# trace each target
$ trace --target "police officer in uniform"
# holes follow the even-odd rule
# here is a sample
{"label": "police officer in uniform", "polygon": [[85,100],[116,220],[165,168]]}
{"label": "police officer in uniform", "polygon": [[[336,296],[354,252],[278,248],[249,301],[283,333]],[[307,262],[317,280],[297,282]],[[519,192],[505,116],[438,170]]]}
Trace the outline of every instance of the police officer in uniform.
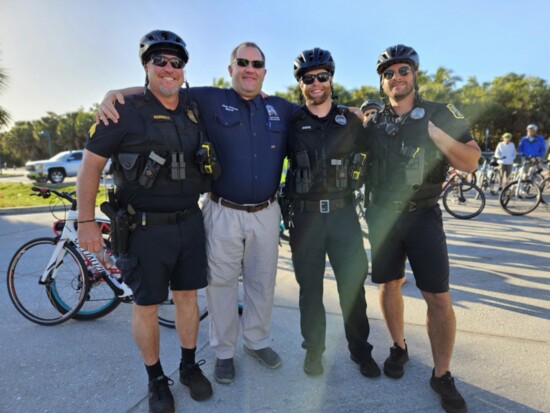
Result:
{"label": "police officer in uniform", "polygon": [[404,365],[408,359],[408,349],[404,339],[403,302],[401,286],[405,271],[405,262],[408,257],[418,287],[427,303],[427,327],[435,365],[429,385],[441,396],[443,408],[448,412],[466,412],[466,403],[456,388],[449,369],[454,343],[456,324],[449,291],[449,262],[440,209],[437,201],[449,164],[460,170],[472,172],[477,168],[480,150],[470,133],[466,120],[453,105],[423,101],[418,94],[417,76],[419,59],[415,49],[400,44],[386,49],[379,55],[376,68],[381,80],[381,93],[385,108],[367,123],[366,131],[368,138],[368,165],[367,184],[370,202],[366,213],[372,250],[372,281],[381,284],[380,301],[386,323],[394,343],[384,364],[384,373],[391,378],[401,378],[404,373]]}
{"label": "police officer in uniform", "polygon": [[363,123],[365,124],[376,114],[383,109],[382,102],[376,99],[368,99],[360,106],[360,110],[363,115]]}
{"label": "police officer in uniform", "polygon": [[199,113],[194,104],[179,98],[180,88],[184,81],[183,69],[189,58],[185,42],[173,32],[157,30],[145,35],[140,41],[139,55],[146,74],[146,90],[144,94],[128,97],[127,104],[117,107],[122,116],[117,124],[92,126],[87,143],[82,167],[78,176],[77,191],[79,210],[78,238],[81,246],[92,252],[98,252],[104,243],[94,219],[94,206],[102,168],[109,157],[113,158],[117,202],[121,209],[132,215],[135,228],[130,235],[128,255],[124,260],[118,260],[126,282],[132,290],[135,298],[132,320],[132,333],[145,364],[149,379],[149,406],[151,412],[174,412],[174,400],[169,388],[172,382],[164,373],[159,358],[159,330],[157,316],[158,305],[166,299],[170,287],[175,304],[176,324],[181,346],[180,382],[189,387],[191,396],[194,400],[204,400],[212,395],[212,386],[199,367],[203,362],[194,362],[199,321],[195,290],[207,286],[204,222],[198,204],[199,193],[209,191],[210,178],[202,173],[194,160],[201,143],[201,134],[198,124]]}
{"label": "police officer in uniform", "polygon": [[325,349],[326,319],[323,303],[323,288],[326,254],[328,256],[334,271],[351,359],[360,365],[360,372],[367,377],[377,377],[382,373],[371,355],[372,345],[368,342],[369,332],[364,285],[367,274],[368,260],[364,249],[361,229],[353,203],[353,191],[361,185],[364,156],[359,138],[363,138],[363,129],[360,121],[345,107],[332,102],[332,82],[335,66],[331,52],[318,48],[302,52],[294,61],[294,74],[306,103],[293,117],[289,139],[289,155],[290,163],[285,186],[286,217],[289,221],[292,258],[297,281],[300,287],[299,299],[301,332],[304,340],[302,346],[307,350],[303,369],[309,375],[323,374],[322,355]]}

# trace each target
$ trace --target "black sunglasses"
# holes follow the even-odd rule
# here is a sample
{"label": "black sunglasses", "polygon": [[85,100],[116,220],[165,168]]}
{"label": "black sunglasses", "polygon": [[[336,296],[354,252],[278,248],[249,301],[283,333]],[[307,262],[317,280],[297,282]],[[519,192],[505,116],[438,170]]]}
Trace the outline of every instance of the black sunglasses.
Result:
{"label": "black sunglasses", "polygon": [[164,56],[153,56],[151,59],[153,65],[160,67],[164,67],[169,63],[171,64],[172,68],[176,69],[180,69],[184,67],[185,65],[184,61],[181,59],[177,57],[173,57],[169,58]]}
{"label": "black sunglasses", "polygon": [[242,58],[236,58],[235,61],[238,66],[243,67],[248,67],[249,64],[252,64],[252,67],[256,69],[261,69],[265,67],[265,62],[260,60],[250,60]]}
{"label": "black sunglasses", "polygon": [[301,76],[301,80],[305,85],[309,85],[313,84],[315,79],[316,79],[321,83],[327,82],[330,79],[331,75],[329,72],[320,72],[322,73],[314,74],[308,74]]}
{"label": "black sunglasses", "polygon": [[[408,66],[400,66],[397,71],[399,75],[403,77],[408,75],[411,70],[412,69]],[[395,75],[396,74],[394,70],[393,69],[389,69],[385,71],[384,70],[383,75],[384,79],[388,80],[392,79]]]}

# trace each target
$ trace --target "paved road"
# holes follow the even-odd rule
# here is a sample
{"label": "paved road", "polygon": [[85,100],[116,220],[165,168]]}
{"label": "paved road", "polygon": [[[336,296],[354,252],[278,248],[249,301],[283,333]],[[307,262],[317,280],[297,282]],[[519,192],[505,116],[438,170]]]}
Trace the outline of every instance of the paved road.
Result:
{"label": "paved road", "polygon": [[[527,217],[514,217],[504,214],[494,199],[489,199],[489,205],[477,219],[463,221],[445,216],[452,271],[452,291],[458,322],[458,331],[452,370],[472,412],[550,412],[550,211],[539,209]],[[239,349],[236,358],[237,378],[231,386],[214,383],[214,398],[202,403],[193,401],[184,387],[179,384],[177,373],[179,354],[177,338],[174,330],[162,329],[161,357],[166,371],[175,381],[173,388],[178,412],[238,413],[243,412],[442,412],[437,397],[428,385],[432,363],[425,327],[425,306],[412,280],[404,285],[406,333],[411,359],[401,380],[364,378],[348,357],[333,275],[328,266],[325,282],[325,305],[329,313],[327,345],[324,361],[326,373],[318,378],[310,378],[302,372],[304,352],[300,347],[298,300],[288,245],[284,243],[280,249],[273,328],[273,346],[283,357],[283,367],[273,371],[265,369]],[[42,327],[29,322],[17,313],[7,296],[4,279],[9,260],[18,245],[33,237],[50,235],[51,218],[48,214],[0,215],[0,311],[2,315],[0,341],[0,413],[22,412],[147,412],[145,372],[130,335],[130,305],[123,305],[105,318],[91,322],[70,321],[57,327]],[[391,344],[382,319],[377,298],[377,287],[367,280],[366,287],[375,359],[382,363]],[[198,357],[207,360],[203,368],[208,377],[213,377],[214,356],[207,343],[208,325],[203,321],[199,334]]]}

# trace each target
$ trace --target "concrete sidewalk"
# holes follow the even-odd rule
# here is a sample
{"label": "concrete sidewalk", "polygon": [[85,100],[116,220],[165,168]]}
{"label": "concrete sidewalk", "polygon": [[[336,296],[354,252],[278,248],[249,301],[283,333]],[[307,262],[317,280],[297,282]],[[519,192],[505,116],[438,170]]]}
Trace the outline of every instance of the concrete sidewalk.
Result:
{"label": "concrete sidewalk", "polygon": [[[452,293],[458,325],[452,372],[471,412],[550,412],[550,210],[540,208],[526,217],[513,217],[504,213],[494,198],[489,197],[487,209],[474,220],[457,220],[444,213],[451,263]],[[327,311],[327,350],[323,359],[325,375],[311,379],[301,370],[305,351],[300,348],[298,291],[291,264],[289,245],[281,245],[272,328],[272,346],[283,357],[283,367],[270,371],[242,351],[241,341],[235,360],[237,374],[234,384],[222,385],[213,381],[214,355],[208,344],[208,318],[202,322],[199,334],[198,358],[207,360],[202,370],[213,382],[214,396],[206,402],[194,402],[179,381],[177,369],[180,355],[175,331],[162,328],[161,357],[166,373],[171,375],[178,412],[284,412],[442,412],[439,399],[428,384],[433,363],[425,326],[425,305],[409,272],[409,283],[404,285],[406,334],[410,358],[404,378],[397,380],[387,378],[367,379],[359,373],[358,366],[349,359],[333,274],[328,263],[325,281],[325,303]],[[70,321],[57,327],[41,327],[25,320],[13,307],[4,290],[0,290],[0,309],[3,315],[0,350],[3,373],[0,377],[0,412],[148,412],[145,371],[130,334],[130,305],[122,305],[107,317],[91,322]],[[0,276],[4,279],[9,259],[19,244],[35,236],[47,236],[51,220],[43,213],[41,226],[33,215],[0,215]],[[388,354],[391,343],[382,318],[378,301],[378,287],[368,279],[366,286],[374,357],[381,365]]]}

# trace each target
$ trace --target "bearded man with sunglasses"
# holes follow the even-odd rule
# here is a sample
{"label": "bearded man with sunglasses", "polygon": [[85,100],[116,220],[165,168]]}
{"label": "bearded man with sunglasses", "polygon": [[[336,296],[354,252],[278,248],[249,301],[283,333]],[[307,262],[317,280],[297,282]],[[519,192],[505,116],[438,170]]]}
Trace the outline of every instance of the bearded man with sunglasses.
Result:
{"label": "bearded man with sunglasses", "polygon": [[200,147],[201,135],[198,123],[199,113],[191,102],[180,99],[179,92],[184,80],[183,69],[189,58],[185,42],[173,32],[157,30],[145,35],[140,41],[139,54],[146,76],[146,93],[129,97],[126,104],[120,107],[121,117],[119,124],[95,125],[91,128],[77,182],[78,212],[78,239],[81,246],[91,252],[99,252],[105,244],[94,218],[95,203],[101,172],[108,158],[112,156],[118,213],[131,212],[134,227],[129,238],[127,256],[117,261],[125,281],[133,291],[134,299],[132,322],[132,334],[144,361],[149,380],[149,408],[151,412],[175,412],[174,399],[168,386],[174,383],[164,374],[159,357],[159,344],[158,305],[167,299],[170,287],[175,308],[176,327],[181,345],[180,382],[189,387],[191,398],[203,401],[212,395],[212,386],[199,367],[205,361],[195,362],[195,354],[199,320],[196,290],[207,286],[205,235],[203,217],[198,206],[199,194],[210,189],[210,177],[202,173],[194,161],[194,155]]}
{"label": "bearded man with sunglasses", "polygon": [[[242,323],[245,352],[255,358],[265,367],[275,369],[282,365],[281,357],[270,347],[270,328],[277,268],[279,233],[281,210],[275,196],[279,186],[283,162],[286,153],[287,133],[292,114],[299,107],[279,97],[263,98],[260,93],[266,73],[264,53],[254,42],[244,42],[232,49],[228,69],[232,82],[232,88],[194,87],[180,90],[180,100],[196,101],[200,107],[202,123],[216,151],[222,172],[220,177],[212,183],[211,191],[202,208],[205,223],[208,264],[208,287],[206,291],[210,325],[210,344],[216,356],[215,380],[225,385],[234,381],[235,373],[234,359],[239,330],[238,301],[238,278],[243,277],[244,294]],[[119,115],[113,104],[114,100],[123,105],[125,95],[142,92],[141,87],[108,92],[97,114],[104,123],[117,122]]]}
{"label": "bearded man with sunglasses", "polygon": [[453,105],[423,101],[418,94],[417,74],[419,66],[419,56],[413,48],[399,44],[383,51],[378,58],[376,69],[380,77],[380,93],[385,106],[381,112],[366,124],[367,144],[369,203],[366,214],[372,251],[372,281],[381,284],[380,295],[381,308],[393,343],[383,369],[386,376],[397,379],[403,377],[405,364],[409,357],[404,332],[404,305],[401,288],[405,270],[405,262],[408,258],[416,283],[427,304],[427,327],[434,363],[429,385],[440,395],[445,412],[467,412],[466,403],[456,388],[449,370],[455,340],[456,322],[449,291],[449,261],[441,213],[437,201],[449,164],[459,170],[471,172],[476,169],[481,151],[471,135],[467,121]]}
{"label": "bearded man with sunglasses", "polygon": [[364,145],[362,124],[346,107],[333,102],[332,78],[335,68],[333,57],[328,50],[315,48],[303,51],[294,61],[294,75],[299,84],[305,104],[293,117],[289,139],[289,167],[286,179],[284,216],[289,221],[290,243],[296,279],[300,287],[299,297],[300,323],[303,340],[302,347],[307,350],[303,366],[306,375],[316,376],[323,374],[322,355],[325,350],[326,328],[326,317],[323,302],[323,286],[327,254],[334,271],[344,323],[345,332],[351,359],[358,364],[363,375],[371,378],[380,376],[381,372],[371,354],[372,346],[368,341],[370,328],[367,316],[364,284],[368,269],[368,260],[363,244],[362,234],[353,202],[353,191],[363,185]]}

